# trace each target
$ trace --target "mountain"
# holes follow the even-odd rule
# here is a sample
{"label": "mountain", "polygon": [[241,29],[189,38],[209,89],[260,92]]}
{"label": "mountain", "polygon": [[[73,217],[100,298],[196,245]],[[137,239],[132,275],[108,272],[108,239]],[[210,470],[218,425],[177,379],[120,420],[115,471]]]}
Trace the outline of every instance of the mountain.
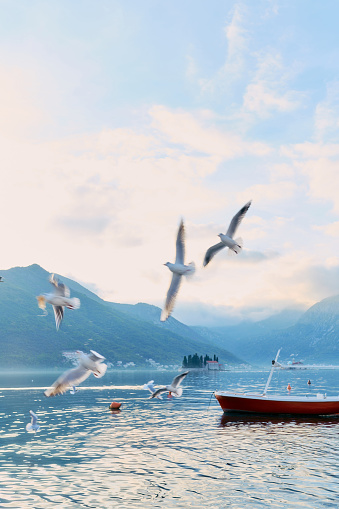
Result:
{"label": "mountain", "polygon": [[325,362],[331,364],[339,364],[339,296],[334,296],[322,300],[314,305],[305,312],[294,326],[282,332],[280,339],[290,350],[292,354],[297,350],[298,355],[308,362]]}
{"label": "mountain", "polygon": [[[127,362],[132,361],[141,366],[146,364],[146,359],[150,358],[162,364],[181,364],[184,355],[197,353],[201,355],[207,354],[216,354],[222,362],[236,364],[242,361],[219,346],[210,347],[196,332],[187,331],[185,325],[178,323],[171,326],[160,323],[153,323],[148,319],[143,319],[139,311],[146,305],[137,305],[138,313],[128,313],[118,305],[105,301],[76,282],[57,274],[60,280],[69,286],[72,297],[78,297],[82,303],[80,309],[72,311],[65,308],[65,315],[59,331],[56,331],[52,306],[47,304],[48,316],[43,315],[37,304],[36,295],[50,292],[51,286],[48,281],[49,273],[37,264],[26,267],[18,267],[0,271],[6,282],[0,284],[0,316],[1,330],[0,345],[1,351],[0,366],[60,366],[63,361],[62,351],[69,351],[94,349],[106,357],[107,361],[114,363],[118,361]],[[184,336],[180,334],[180,329],[187,332]]]}
{"label": "mountain", "polygon": [[171,331],[184,337],[187,338],[200,341],[204,343],[206,342],[203,336],[199,335],[199,331],[180,322],[172,317],[170,317],[164,322],[160,322],[161,309],[155,306],[144,303],[140,303],[133,305],[129,304],[107,303],[113,309],[127,314],[133,317],[153,324],[165,330]]}
{"label": "mountain", "polygon": [[270,345],[266,345],[264,339],[269,335],[278,333],[278,331],[286,329],[296,323],[303,314],[302,310],[290,309],[286,309],[266,319],[256,322],[244,321],[236,325],[217,327],[205,327],[195,326],[191,328],[195,331],[211,345],[216,344],[238,355],[242,353],[241,357],[251,364],[265,359],[265,349],[263,352],[263,346],[269,353],[272,349]]}
{"label": "mountain", "polygon": [[268,365],[275,356],[278,349],[282,348],[280,360],[288,360],[292,357],[307,363],[318,363],[339,364],[339,296],[327,298],[315,304],[305,312],[298,310],[287,310],[265,320],[257,322],[243,322],[235,326],[210,328],[194,327],[198,334],[212,345],[217,342],[222,347],[241,357],[251,364]]}

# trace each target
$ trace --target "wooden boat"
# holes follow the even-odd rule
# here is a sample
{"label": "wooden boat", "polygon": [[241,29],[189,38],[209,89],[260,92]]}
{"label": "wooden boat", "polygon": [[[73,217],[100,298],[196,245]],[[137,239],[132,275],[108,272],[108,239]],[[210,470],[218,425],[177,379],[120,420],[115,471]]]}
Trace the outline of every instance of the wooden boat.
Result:
{"label": "wooden boat", "polygon": [[272,367],[263,394],[215,391],[215,396],[224,412],[239,412],[269,414],[286,414],[309,415],[328,415],[339,414],[339,396],[335,396],[327,397],[326,394],[318,394],[314,396],[267,396],[267,391],[274,371],[279,365],[277,361],[280,351],[279,349],[275,360],[272,363]]}

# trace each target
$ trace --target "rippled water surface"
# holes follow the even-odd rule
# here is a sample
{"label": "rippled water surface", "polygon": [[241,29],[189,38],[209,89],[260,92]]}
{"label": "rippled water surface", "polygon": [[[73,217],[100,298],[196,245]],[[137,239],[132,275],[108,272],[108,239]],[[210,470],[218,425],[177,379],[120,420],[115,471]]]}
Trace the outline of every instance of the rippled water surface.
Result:
{"label": "rippled water surface", "polygon": [[[156,385],[168,384],[177,373],[171,372],[110,371],[100,380],[92,376],[81,385],[79,392],[46,399],[42,391],[53,382],[59,373],[53,372],[0,375],[0,508],[72,508],[151,507],[202,508],[206,507],[339,508],[339,417],[274,417],[225,415],[211,393],[216,389],[263,390],[269,371],[232,371],[212,373],[190,372],[183,384],[184,390],[182,398],[148,400],[149,393],[140,386],[152,378]],[[325,392],[329,395],[339,395],[339,372],[320,371],[276,372],[272,381],[271,393],[285,394],[287,383],[291,383],[293,395]],[[30,409],[37,413],[41,430],[35,434],[25,432]],[[108,408],[110,401],[122,402],[121,412],[111,413]],[[310,377],[312,386],[306,386]]]}

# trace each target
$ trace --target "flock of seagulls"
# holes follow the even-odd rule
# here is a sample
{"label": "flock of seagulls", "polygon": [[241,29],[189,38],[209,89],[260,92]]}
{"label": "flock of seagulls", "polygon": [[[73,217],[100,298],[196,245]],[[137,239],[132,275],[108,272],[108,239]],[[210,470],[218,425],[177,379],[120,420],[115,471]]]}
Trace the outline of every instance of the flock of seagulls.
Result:
{"label": "flock of seagulls", "polygon": [[[165,322],[172,312],[182,279],[182,276],[191,277],[195,272],[195,265],[193,261],[187,265],[184,264],[185,252],[185,233],[183,221],[181,220],[178,231],[176,243],[176,256],[175,263],[166,262],[165,264],[173,274],[171,282],[167,294],[163,310],[162,311],[160,320]],[[249,200],[232,219],[228,228],[225,234],[219,233],[220,242],[210,247],[206,252],[202,266],[206,267],[211,260],[218,252],[227,247],[229,254],[233,254],[237,255],[241,252],[243,245],[243,241],[241,237],[234,239],[234,236],[240,224],[251,204]]]}
{"label": "flock of seagulls", "polygon": [[[54,383],[43,393],[47,397],[64,394],[68,389],[73,396],[78,390],[76,386],[88,378],[92,372],[95,377],[101,378],[106,373],[107,365],[103,362],[106,358],[93,350],[86,354],[79,350],[75,352],[78,358],[78,365],[60,375]],[[174,263],[168,262],[164,264],[172,273],[172,277],[160,319],[162,321],[166,321],[173,310],[183,275],[189,279],[196,271],[194,261],[185,266],[185,230],[183,220],[180,221],[176,242],[176,257]],[[71,298],[69,289],[65,284],[61,283],[55,275],[51,274],[49,281],[53,287],[53,292],[37,296],[38,306],[47,314],[46,307],[47,303],[52,305],[55,318],[56,329],[58,330],[63,319],[65,307],[72,310],[80,308],[80,300],[76,298]],[[243,242],[241,238],[233,238],[241,222],[251,205],[249,200],[232,219],[225,234],[219,233],[220,242],[207,249],[203,263],[204,268],[218,252],[227,247],[230,254],[238,254],[242,251]],[[170,384],[156,389],[152,380],[143,385],[143,389],[150,391],[151,395],[149,399],[162,399],[162,394],[168,391],[168,397],[181,397],[183,390],[181,383],[190,371],[186,371],[176,376]],[[35,433],[41,429],[37,422],[37,415],[30,409],[31,422],[26,425],[26,431]],[[0,282],[4,282],[4,278],[0,275]]]}

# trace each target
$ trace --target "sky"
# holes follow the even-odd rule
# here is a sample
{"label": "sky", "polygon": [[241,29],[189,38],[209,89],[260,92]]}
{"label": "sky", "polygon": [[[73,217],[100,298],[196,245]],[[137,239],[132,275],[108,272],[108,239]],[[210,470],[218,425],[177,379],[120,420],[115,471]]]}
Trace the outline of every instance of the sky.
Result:
{"label": "sky", "polygon": [[[339,48],[337,26],[339,7],[337,1],[281,0],[214,0],[210,2],[195,0],[161,2],[154,0],[82,0],[20,1],[0,0],[0,154],[1,176],[0,223],[2,241],[0,269],[37,263],[47,270],[72,278],[109,301],[131,303],[144,302],[162,307],[172,275],[163,263],[175,260],[175,241],[180,220],[184,220],[186,235],[186,263],[194,261],[197,269],[195,277],[182,283],[172,316],[190,325],[222,325],[242,320],[260,320],[287,308],[306,309],[321,299],[339,294]],[[206,249],[219,241],[218,233],[225,233],[232,217],[249,199],[253,201],[237,233],[245,241],[242,254],[231,258],[224,249],[204,269],[202,265]]]}

